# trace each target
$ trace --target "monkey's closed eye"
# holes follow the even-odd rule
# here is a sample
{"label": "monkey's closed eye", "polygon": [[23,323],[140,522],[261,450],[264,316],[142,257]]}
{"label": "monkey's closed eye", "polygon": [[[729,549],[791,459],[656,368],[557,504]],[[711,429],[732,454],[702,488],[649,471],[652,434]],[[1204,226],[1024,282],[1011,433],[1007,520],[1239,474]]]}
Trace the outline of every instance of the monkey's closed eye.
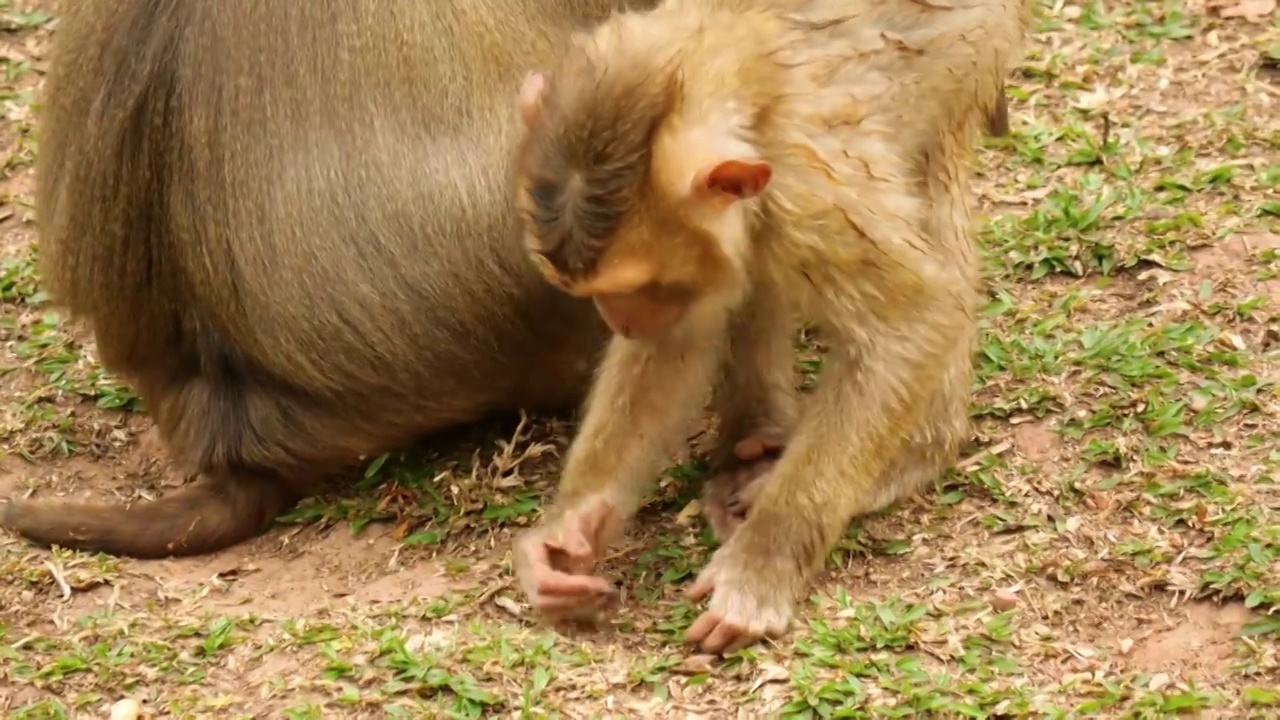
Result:
{"label": "monkey's closed eye", "polygon": [[533,183],[528,192],[531,199],[535,205],[541,208],[546,208],[554,205],[560,197],[560,190],[557,184],[553,182],[544,180]]}

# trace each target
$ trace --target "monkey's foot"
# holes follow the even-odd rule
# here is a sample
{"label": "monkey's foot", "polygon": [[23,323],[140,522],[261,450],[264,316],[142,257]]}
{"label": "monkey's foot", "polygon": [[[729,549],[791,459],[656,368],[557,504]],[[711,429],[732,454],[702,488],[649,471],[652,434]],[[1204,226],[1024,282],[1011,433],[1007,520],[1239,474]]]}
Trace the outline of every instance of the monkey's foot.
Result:
{"label": "monkey's foot", "polygon": [[711,594],[708,607],[686,632],[686,640],[699,646],[702,652],[713,654],[729,654],[766,638],[775,638],[787,633],[793,613],[795,583],[787,582],[788,577],[795,574],[778,563],[776,555],[761,557],[746,550],[742,534],[738,534],[714,554],[710,562],[686,593],[690,600],[697,601]]}
{"label": "monkey's foot", "polygon": [[522,533],[516,540],[513,550],[513,565],[519,582],[535,610],[551,619],[586,619],[616,600],[617,592],[606,579],[592,574],[603,554],[608,539],[621,524],[616,512],[606,500],[597,497],[585,500],[563,512],[547,524]]}
{"label": "monkey's foot", "polygon": [[761,431],[740,441],[734,447],[732,459],[719,467],[705,486],[702,500],[704,516],[719,544],[725,544],[745,519],[768,478],[769,473],[786,445],[781,433]]}

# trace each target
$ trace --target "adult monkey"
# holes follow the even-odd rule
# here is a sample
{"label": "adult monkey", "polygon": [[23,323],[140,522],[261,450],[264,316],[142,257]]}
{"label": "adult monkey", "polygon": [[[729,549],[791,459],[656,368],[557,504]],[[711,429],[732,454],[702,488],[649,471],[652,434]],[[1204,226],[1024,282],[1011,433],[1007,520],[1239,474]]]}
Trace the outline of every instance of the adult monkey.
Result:
{"label": "adult monkey", "polygon": [[508,171],[520,128],[512,96],[529,68],[548,65],[570,28],[601,20],[614,6],[653,6],[652,0],[234,0],[73,0],[62,5],[40,119],[37,198],[42,276],[59,302],[92,326],[103,365],[131,381],[146,401],[175,466],[202,477],[154,502],[125,507],[21,501],[0,504],[0,524],[35,542],[143,558],[199,554],[219,550],[255,535],[325,476],[392,446],[505,409],[567,409],[580,403],[605,332],[589,302],[569,299],[540,279],[521,248],[510,198]]}

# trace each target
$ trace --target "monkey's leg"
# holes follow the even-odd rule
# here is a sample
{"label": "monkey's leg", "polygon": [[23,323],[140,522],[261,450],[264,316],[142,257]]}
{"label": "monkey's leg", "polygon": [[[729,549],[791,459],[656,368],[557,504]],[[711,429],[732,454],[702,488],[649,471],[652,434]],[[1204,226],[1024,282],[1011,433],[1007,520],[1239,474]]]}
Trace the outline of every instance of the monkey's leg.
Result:
{"label": "monkey's leg", "polygon": [[[926,437],[934,421],[925,414],[948,382],[967,377],[974,321],[966,298],[971,290],[930,278],[933,285],[906,276],[895,294],[884,290],[882,297],[911,297],[911,305],[877,316],[870,312],[843,319],[816,394],[810,401],[799,426],[747,518],[728,543],[720,548],[688,593],[694,600],[713,592],[707,611],[690,628],[686,637],[707,652],[730,652],[764,637],[782,634],[790,623],[795,602],[853,518],[872,511],[900,493],[903,479],[886,476],[910,436]],[[877,338],[876,343],[860,353],[856,338]]]}
{"label": "monkey's leg", "polygon": [[693,319],[666,336],[649,342],[615,338],[607,348],[598,379],[588,398],[585,415],[567,456],[557,497],[541,525],[517,537],[512,565],[534,607],[551,615],[582,614],[599,606],[609,594],[609,583],[590,574],[610,542],[615,539],[642,503],[644,494],[656,481],[666,461],[697,423],[705,393],[719,364],[727,331],[725,315]]}
{"label": "monkey's leg", "polygon": [[876,486],[876,492],[866,513],[877,512],[930,486],[937,481],[945,470],[956,462],[961,448],[971,436],[969,405],[972,364],[963,346],[950,357],[947,369],[943,371],[943,382],[930,399],[925,411],[917,416],[913,431],[907,441],[901,445]]}
{"label": "monkey's leg", "polygon": [[703,514],[719,544],[724,544],[744,520],[764,484],[768,481],[769,475],[784,446],[784,439],[779,436],[760,434],[747,437],[734,446],[735,455],[732,460],[715,465],[714,475],[705,482],[702,495]]}
{"label": "monkey's leg", "polygon": [[716,391],[715,407],[719,420],[717,444],[712,456],[712,476],[706,483],[703,494],[703,513],[719,543],[726,542],[745,517],[784,447],[795,422],[797,403],[793,365],[793,320],[789,308],[772,283],[757,283],[745,306],[736,313],[730,327],[730,359]]}

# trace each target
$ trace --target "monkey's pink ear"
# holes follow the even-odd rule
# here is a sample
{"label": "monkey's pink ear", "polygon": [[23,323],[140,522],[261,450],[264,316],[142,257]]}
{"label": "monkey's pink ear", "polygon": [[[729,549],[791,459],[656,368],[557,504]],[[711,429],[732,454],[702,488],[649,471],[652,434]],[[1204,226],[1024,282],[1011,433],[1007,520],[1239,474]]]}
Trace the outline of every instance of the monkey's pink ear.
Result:
{"label": "monkey's pink ear", "polygon": [[728,197],[737,200],[752,198],[762,193],[770,181],[772,173],[771,165],[765,161],[733,159],[722,161],[703,170],[695,178],[695,191]]}
{"label": "monkey's pink ear", "polygon": [[526,77],[520,90],[518,103],[522,120],[527,128],[532,127],[540,117],[543,95],[547,86],[546,77],[540,72],[531,72]]}

